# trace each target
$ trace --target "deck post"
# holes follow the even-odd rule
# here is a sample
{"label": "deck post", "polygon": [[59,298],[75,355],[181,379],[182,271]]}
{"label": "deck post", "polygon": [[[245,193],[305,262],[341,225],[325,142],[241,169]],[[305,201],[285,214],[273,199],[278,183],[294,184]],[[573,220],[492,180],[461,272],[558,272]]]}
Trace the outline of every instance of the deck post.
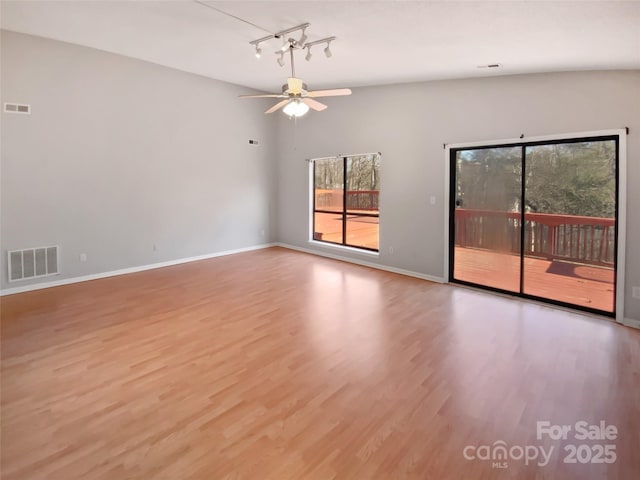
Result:
{"label": "deck post", "polygon": [[547,259],[552,260],[553,260],[554,248],[554,226],[551,225],[547,225]]}

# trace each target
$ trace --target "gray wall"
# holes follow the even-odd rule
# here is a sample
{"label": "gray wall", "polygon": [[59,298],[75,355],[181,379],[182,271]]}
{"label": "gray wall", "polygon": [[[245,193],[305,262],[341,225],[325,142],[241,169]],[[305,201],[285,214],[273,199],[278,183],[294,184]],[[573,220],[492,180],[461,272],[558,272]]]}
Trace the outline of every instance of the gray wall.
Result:
{"label": "gray wall", "polygon": [[[640,320],[640,301],[631,298],[631,285],[640,285],[640,218],[638,211],[640,199],[640,71],[623,72],[587,72],[512,76],[409,84],[355,89],[353,96],[326,100],[329,108],[321,114],[311,114],[296,122],[280,118],[278,132],[278,224],[277,237],[281,242],[300,247],[335,254],[336,250],[309,243],[308,165],[303,159],[339,154],[381,151],[380,258],[345,252],[340,255],[438,277],[444,277],[445,165],[443,144],[516,138],[522,134],[530,136],[613,129],[629,126],[632,134],[628,136],[628,176],[625,316]],[[434,207],[428,202],[431,195],[436,195],[437,203]]]}
{"label": "gray wall", "polygon": [[[270,225],[275,224],[274,122],[262,115],[266,102],[236,98],[248,89],[105,52],[11,32],[2,32],[2,102],[30,103],[33,115],[2,114],[1,213],[1,288],[21,286],[29,282],[7,283],[6,250],[60,244],[62,276],[39,280],[50,281],[262,244],[274,240]],[[258,147],[248,145],[249,138],[261,141]],[[79,262],[79,253],[87,253],[88,262]]]}
{"label": "gray wall", "polygon": [[[631,298],[631,285],[640,285],[640,217],[637,213],[640,197],[640,78],[640,72],[581,72],[433,82],[355,89],[353,96],[325,100],[330,108],[321,114],[312,113],[296,122],[261,114],[269,102],[237,100],[236,96],[248,90],[232,85],[87,48],[15,33],[2,32],[2,101],[31,103],[34,114],[26,116],[2,114],[1,245],[0,264],[3,289],[27,283],[7,284],[6,249],[61,244],[63,275],[55,280],[251,246],[274,241],[323,252],[337,252],[308,242],[308,165],[303,159],[345,153],[382,151],[380,257],[340,251],[341,255],[437,277],[443,277],[445,162],[442,144],[586,131],[629,127],[626,276],[626,317],[640,320],[640,301]],[[260,147],[248,146],[248,138],[259,139]],[[86,263],[78,261],[80,252],[89,255]],[[438,198],[435,206],[428,204],[431,194]]]}

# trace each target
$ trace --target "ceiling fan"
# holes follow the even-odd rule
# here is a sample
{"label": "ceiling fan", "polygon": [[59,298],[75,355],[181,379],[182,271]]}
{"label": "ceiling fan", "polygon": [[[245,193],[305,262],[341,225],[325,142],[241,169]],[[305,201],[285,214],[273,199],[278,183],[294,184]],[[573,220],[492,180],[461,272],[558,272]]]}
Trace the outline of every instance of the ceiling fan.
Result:
{"label": "ceiling fan", "polygon": [[309,91],[306,84],[300,79],[295,77],[294,57],[293,53],[294,49],[299,48],[297,41],[290,38],[288,41],[288,49],[290,54],[291,66],[291,77],[288,78],[287,84],[282,86],[282,93],[276,94],[242,95],[239,98],[280,98],[284,99],[274,105],[264,112],[270,114],[282,108],[284,113],[291,117],[299,117],[308,112],[309,108],[318,111],[326,110],[326,105],[313,99],[319,97],[340,96],[351,95],[351,90],[347,88],[323,90]]}

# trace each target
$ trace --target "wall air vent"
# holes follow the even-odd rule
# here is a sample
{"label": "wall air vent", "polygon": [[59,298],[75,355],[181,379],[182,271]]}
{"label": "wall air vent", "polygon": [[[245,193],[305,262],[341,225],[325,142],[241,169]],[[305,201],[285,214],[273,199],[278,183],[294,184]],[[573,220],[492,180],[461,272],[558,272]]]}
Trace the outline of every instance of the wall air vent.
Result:
{"label": "wall air vent", "polygon": [[10,282],[54,275],[59,274],[59,246],[50,246],[19,250],[8,251],[8,277]]}
{"label": "wall air vent", "polygon": [[4,103],[4,112],[8,113],[29,114],[31,113],[31,109],[30,105],[24,104],[8,103]]}

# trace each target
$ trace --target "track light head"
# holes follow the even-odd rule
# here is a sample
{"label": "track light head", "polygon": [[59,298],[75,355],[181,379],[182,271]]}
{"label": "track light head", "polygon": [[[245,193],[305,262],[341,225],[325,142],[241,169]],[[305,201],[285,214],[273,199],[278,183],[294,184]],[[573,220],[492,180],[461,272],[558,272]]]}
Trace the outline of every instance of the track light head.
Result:
{"label": "track light head", "polygon": [[328,41],[327,44],[326,48],[324,50],[325,55],[327,58],[331,58],[332,54],[332,53],[330,49],[330,45],[331,41]]}
{"label": "track light head", "polygon": [[282,52],[286,52],[290,47],[290,41],[289,41],[284,37],[286,36],[282,36],[283,42],[282,40],[282,45],[280,49]]}
{"label": "track light head", "polygon": [[277,60],[277,63],[282,67],[283,67],[285,62],[284,61],[284,52],[280,52],[280,56]]}
{"label": "track light head", "polygon": [[262,50],[259,43],[257,45],[256,43],[255,54],[256,58],[261,58]]}
{"label": "track light head", "polygon": [[303,27],[302,30],[302,34],[298,42],[299,45],[303,46],[307,40],[308,38],[306,34],[306,28],[308,27]]}
{"label": "track light head", "polygon": [[307,46],[307,53],[305,57],[305,60],[309,62],[312,57],[311,48],[311,46]]}

